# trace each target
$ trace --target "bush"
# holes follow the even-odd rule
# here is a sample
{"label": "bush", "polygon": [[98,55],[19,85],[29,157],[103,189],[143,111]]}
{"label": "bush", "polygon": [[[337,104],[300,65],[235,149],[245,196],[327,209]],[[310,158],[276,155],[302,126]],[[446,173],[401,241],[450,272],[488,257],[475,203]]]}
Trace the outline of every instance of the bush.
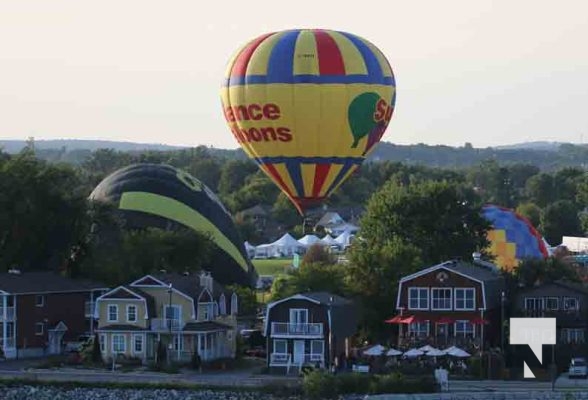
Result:
{"label": "bush", "polygon": [[359,373],[350,373],[346,374],[342,374],[337,376],[337,392],[343,394],[359,394],[368,393],[373,379],[372,375]]}
{"label": "bush", "polygon": [[336,398],[338,394],[335,376],[321,370],[313,371],[304,376],[303,383],[303,391],[306,397],[310,399],[329,399]]}

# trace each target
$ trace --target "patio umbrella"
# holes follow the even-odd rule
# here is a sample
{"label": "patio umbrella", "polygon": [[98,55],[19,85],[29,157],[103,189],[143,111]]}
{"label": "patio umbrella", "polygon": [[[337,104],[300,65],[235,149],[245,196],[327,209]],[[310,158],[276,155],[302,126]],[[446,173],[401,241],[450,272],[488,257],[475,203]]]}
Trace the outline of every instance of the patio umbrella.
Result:
{"label": "patio umbrella", "polygon": [[398,315],[394,317],[386,320],[383,322],[390,324],[399,324],[403,322],[401,322],[403,317],[400,315]]}
{"label": "patio umbrella", "polygon": [[477,325],[489,324],[488,323],[490,322],[488,320],[478,317],[471,320],[470,319],[470,323]]}
{"label": "patio umbrella", "polygon": [[377,356],[382,355],[382,354],[385,350],[384,346],[378,344],[374,346],[364,351],[363,350],[363,355],[372,356]]}
{"label": "patio umbrella", "polygon": [[424,355],[424,352],[415,348],[413,348],[404,353],[404,357],[411,358],[412,358]]}
{"label": "patio umbrella", "polygon": [[386,352],[387,357],[388,356],[398,356],[404,354],[401,351],[391,348]]}
{"label": "patio umbrella", "polygon": [[433,349],[427,352],[426,353],[427,356],[436,357],[438,357],[446,355],[446,352],[442,350],[437,349]]}
{"label": "patio umbrella", "polygon": [[445,350],[445,351],[448,355],[460,358],[470,357],[471,355],[465,351],[457,347],[453,346],[449,348]]}
{"label": "patio umbrella", "polygon": [[419,350],[425,353],[430,352],[428,351],[439,350],[429,345],[425,345],[425,346],[419,348],[418,350]]}

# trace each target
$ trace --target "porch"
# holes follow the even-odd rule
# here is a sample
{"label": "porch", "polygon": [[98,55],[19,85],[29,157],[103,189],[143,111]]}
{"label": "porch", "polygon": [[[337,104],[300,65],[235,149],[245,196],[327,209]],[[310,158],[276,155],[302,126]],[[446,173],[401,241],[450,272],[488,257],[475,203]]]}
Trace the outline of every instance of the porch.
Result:
{"label": "porch", "polygon": [[326,359],[327,348],[324,340],[299,340],[272,338],[270,341],[270,347],[271,351],[268,356],[269,367],[284,367],[289,368],[292,366],[299,368],[305,365],[318,366],[323,369],[327,366]]}
{"label": "porch", "polygon": [[172,333],[171,337],[167,334],[149,335],[146,358],[149,359],[155,359],[157,351],[158,341],[161,340],[166,347],[169,359],[175,362],[190,362],[195,353],[199,355],[202,362],[211,361],[223,358],[233,358],[235,354],[234,342],[230,334],[225,331],[218,331],[216,332],[189,333],[183,332]]}

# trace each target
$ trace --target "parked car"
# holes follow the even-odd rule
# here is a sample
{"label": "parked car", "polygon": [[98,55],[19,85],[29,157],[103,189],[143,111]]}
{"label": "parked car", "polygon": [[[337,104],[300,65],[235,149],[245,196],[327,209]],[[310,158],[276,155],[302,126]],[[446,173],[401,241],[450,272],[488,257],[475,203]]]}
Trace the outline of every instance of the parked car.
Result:
{"label": "parked car", "polygon": [[568,377],[572,377],[581,377],[586,378],[588,375],[588,366],[585,358],[581,357],[572,358],[569,369]]}

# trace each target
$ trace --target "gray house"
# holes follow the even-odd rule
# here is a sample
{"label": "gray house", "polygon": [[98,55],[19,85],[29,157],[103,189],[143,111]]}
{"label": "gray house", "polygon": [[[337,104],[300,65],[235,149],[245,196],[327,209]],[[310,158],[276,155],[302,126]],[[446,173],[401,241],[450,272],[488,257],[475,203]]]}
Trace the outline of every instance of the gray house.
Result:
{"label": "gray house", "polygon": [[357,312],[353,303],[349,300],[339,296],[325,292],[309,292],[296,295],[268,304],[264,330],[264,335],[267,340],[267,361],[268,367],[281,372],[287,372],[292,368],[300,369],[306,365],[323,368],[329,368],[333,363],[336,357],[349,356],[350,342],[350,337],[356,333],[357,323]]}

